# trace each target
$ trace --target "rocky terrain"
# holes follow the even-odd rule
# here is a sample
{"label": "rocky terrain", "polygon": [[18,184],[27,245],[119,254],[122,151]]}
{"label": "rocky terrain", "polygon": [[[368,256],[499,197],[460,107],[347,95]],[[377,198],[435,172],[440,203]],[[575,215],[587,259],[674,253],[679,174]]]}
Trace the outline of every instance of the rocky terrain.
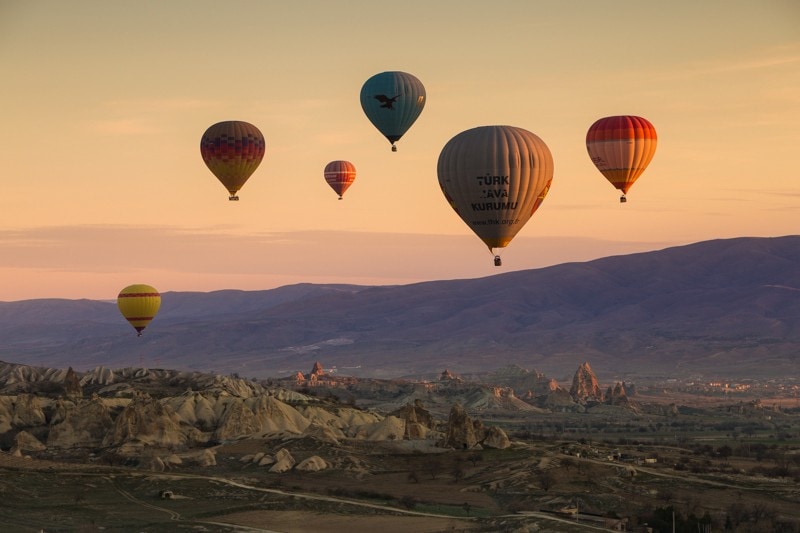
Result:
{"label": "rocky terrain", "polygon": [[[490,404],[473,391],[449,400],[450,420],[444,423],[433,416],[411,390],[402,401],[384,402],[381,410],[356,407],[355,402],[343,403],[330,394],[320,397],[310,393],[303,380],[296,377],[281,384],[263,384],[234,377],[164,370],[98,368],[88,373],[77,373],[72,370],[46,369],[3,363],[0,367],[0,436],[4,447],[14,454],[39,454],[52,457],[96,454],[94,459],[126,457],[149,462],[158,470],[187,461],[209,466],[214,464],[215,447],[223,443],[248,439],[275,440],[307,438],[334,445],[347,439],[371,441],[421,440],[416,446],[473,447],[478,444],[498,448],[508,447],[508,440],[502,429],[484,426],[468,417],[458,400],[472,398],[470,407]],[[329,459],[313,458],[296,465],[286,450],[275,456],[255,455],[251,460],[276,471],[292,468],[325,468],[330,466]],[[321,388],[325,381],[324,372],[316,368],[308,375],[321,378],[316,388]],[[508,408],[508,394],[499,394],[498,405]],[[328,381],[327,386],[336,387],[338,382]],[[490,391],[483,397],[492,397],[495,391]]]}
{"label": "rocky terrain", "polygon": [[[334,445],[350,440],[407,442],[413,448],[471,449],[477,446],[501,449],[509,446],[508,437],[500,427],[485,426],[473,413],[499,417],[506,414],[585,410],[586,406],[603,402],[604,396],[588,363],[580,364],[569,392],[539,373],[532,373],[520,368],[505,368],[498,376],[516,375],[517,388],[468,382],[445,370],[436,381],[413,382],[350,378],[327,374],[318,361],[308,374],[301,373],[283,380],[258,381],[193,372],[129,368],[113,370],[100,367],[84,373],[0,362],[0,445],[15,454],[39,453],[51,457],[96,454],[147,460],[163,470],[163,465],[191,461],[213,465],[215,447],[223,443],[253,439],[264,441],[307,438]],[[282,468],[292,460],[261,455],[252,459],[271,468]],[[331,465],[327,459],[316,458],[305,467],[323,468]],[[619,383],[617,392],[609,395],[617,405],[625,391]],[[532,374],[535,381],[525,380]]]}
{"label": "rocky terrain", "polygon": [[[726,520],[742,531],[790,531],[800,526],[794,477],[800,474],[791,461],[800,445],[800,423],[791,396],[780,403],[694,397],[692,404],[624,382],[601,382],[586,360],[563,385],[539,371],[510,366],[479,375],[461,375],[446,368],[431,380],[385,380],[338,375],[317,362],[309,370],[279,379],[258,380],[179,370],[99,367],[86,372],[0,362],[0,492],[4,497],[0,521],[23,531],[53,528],[93,531],[95,527],[161,531],[200,527],[216,531],[237,531],[237,526],[286,531],[339,531],[343,527],[390,531],[570,531],[577,518],[596,527],[634,529],[634,524],[653,523],[668,503],[693,532],[699,523],[721,528]],[[748,434],[746,443],[731,434]]]}

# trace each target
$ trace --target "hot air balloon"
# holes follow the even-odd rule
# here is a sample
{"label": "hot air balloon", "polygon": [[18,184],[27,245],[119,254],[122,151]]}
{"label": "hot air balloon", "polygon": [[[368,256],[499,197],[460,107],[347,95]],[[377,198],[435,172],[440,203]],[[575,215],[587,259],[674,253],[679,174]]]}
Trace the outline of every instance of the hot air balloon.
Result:
{"label": "hot air balloon", "polygon": [[203,160],[211,171],[229,192],[229,200],[235,201],[239,200],[237,193],[257,168],[265,155],[265,140],[261,132],[254,125],[240,121],[224,121],[213,125],[206,130],[201,139],[200,149]]}
{"label": "hot air balloon", "polygon": [[324,170],[324,176],[327,183],[339,196],[339,200],[342,200],[343,195],[354,181],[356,177],[356,170],[354,165],[350,162],[341,160],[337,160],[327,164]]}
{"label": "hot air balloon", "polygon": [[153,287],[145,284],[135,284],[124,288],[119,294],[117,300],[118,308],[122,314],[135,329],[140,337],[143,331],[156,315],[160,307],[161,299],[159,292]]}
{"label": "hot air balloon", "polygon": [[598,120],[589,128],[586,138],[586,146],[592,161],[598,169],[614,187],[622,191],[620,202],[626,202],[626,193],[644,171],[652,159],[656,149],[657,141],[656,130],[648,120],[637,116],[610,116]]}
{"label": "hot air balloon", "polygon": [[438,159],[438,177],[440,186],[447,200],[456,212],[487,246],[495,258],[495,266],[501,266],[500,254],[495,255],[494,249],[506,247],[539,207],[549,190],[553,175],[553,160],[548,147],[538,136],[524,129],[511,126],[483,126],[464,131],[451,139],[444,147]]}
{"label": "hot air balloon", "polygon": [[361,106],[368,118],[377,129],[388,139],[392,146],[392,151],[397,151],[395,144],[406,132],[417,119],[424,108],[426,97],[425,88],[418,78],[408,73],[397,71],[387,71],[373,76],[366,81],[362,87],[360,95]]}

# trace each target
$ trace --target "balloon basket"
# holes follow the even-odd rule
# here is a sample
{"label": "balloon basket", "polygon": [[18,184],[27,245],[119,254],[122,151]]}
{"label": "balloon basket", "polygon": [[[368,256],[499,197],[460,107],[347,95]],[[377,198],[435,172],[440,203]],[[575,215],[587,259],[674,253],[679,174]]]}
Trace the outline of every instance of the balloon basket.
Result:
{"label": "balloon basket", "polygon": [[626,203],[627,201],[627,199],[624,195],[620,197],[620,203]]}
{"label": "balloon basket", "polygon": [[229,201],[239,201],[239,197],[235,195],[233,195],[229,197]]}

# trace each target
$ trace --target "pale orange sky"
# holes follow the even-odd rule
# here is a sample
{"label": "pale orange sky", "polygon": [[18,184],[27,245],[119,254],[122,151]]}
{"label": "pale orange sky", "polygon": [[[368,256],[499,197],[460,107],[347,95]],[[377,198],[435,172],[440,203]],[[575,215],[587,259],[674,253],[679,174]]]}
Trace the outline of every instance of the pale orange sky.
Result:
{"label": "pale orange sky", "polygon": [[[48,297],[113,299],[127,283],[148,283],[162,290],[264,289],[295,282],[385,284],[480,276],[719,238],[800,234],[800,177],[796,155],[800,132],[800,5],[795,1],[682,1],[669,3],[633,1],[408,1],[400,3],[298,1],[292,2],[141,1],[137,2],[0,0],[0,94],[5,105],[0,136],[0,297],[2,301]],[[494,269],[488,251],[447,205],[437,185],[436,162],[444,143],[466,128],[503,123],[528,129],[543,139],[554,155],[554,184],[544,204],[503,254],[504,267]],[[659,144],[654,159],[624,204],[586,155],[585,132],[598,117],[631,113],[648,118],[658,130]],[[233,119],[251,121],[266,135],[266,157],[234,203],[199,158],[199,136],[214,122]],[[421,117],[398,144],[397,154],[365,118],[358,100],[364,80],[386,69],[411,72],[425,84],[428,100]],[[341,203],[324,182],[321,169],[334,158],[353,161],[359,175]]]}

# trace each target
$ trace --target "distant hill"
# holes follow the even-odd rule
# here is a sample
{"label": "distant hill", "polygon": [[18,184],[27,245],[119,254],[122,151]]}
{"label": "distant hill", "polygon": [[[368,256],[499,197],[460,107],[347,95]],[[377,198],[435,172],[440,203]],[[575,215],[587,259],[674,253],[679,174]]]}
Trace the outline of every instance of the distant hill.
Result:
{"label": "distant hill", "polygon": [[465,280],[454,280],[381,287],[301,284],[264,291],[219,291],[208,293],[164,293],[161,313],[139,339],[110,302],[50,299],[0,303],[0,359],[17,363],[81,369],[138,365],[239,374],[244,377],[284,376],[297,370],[308,370],[316,359],[344,374],[384,378],[439,373],[446,368],[460,373],[486,370],[512,364],[539,369],[562,380],[586,359],[608,373],[620,375],[669,375],[766,376],[796,373],[800,365],[800,235],[774,238],[743,238],[708,241],[680,247]]}

